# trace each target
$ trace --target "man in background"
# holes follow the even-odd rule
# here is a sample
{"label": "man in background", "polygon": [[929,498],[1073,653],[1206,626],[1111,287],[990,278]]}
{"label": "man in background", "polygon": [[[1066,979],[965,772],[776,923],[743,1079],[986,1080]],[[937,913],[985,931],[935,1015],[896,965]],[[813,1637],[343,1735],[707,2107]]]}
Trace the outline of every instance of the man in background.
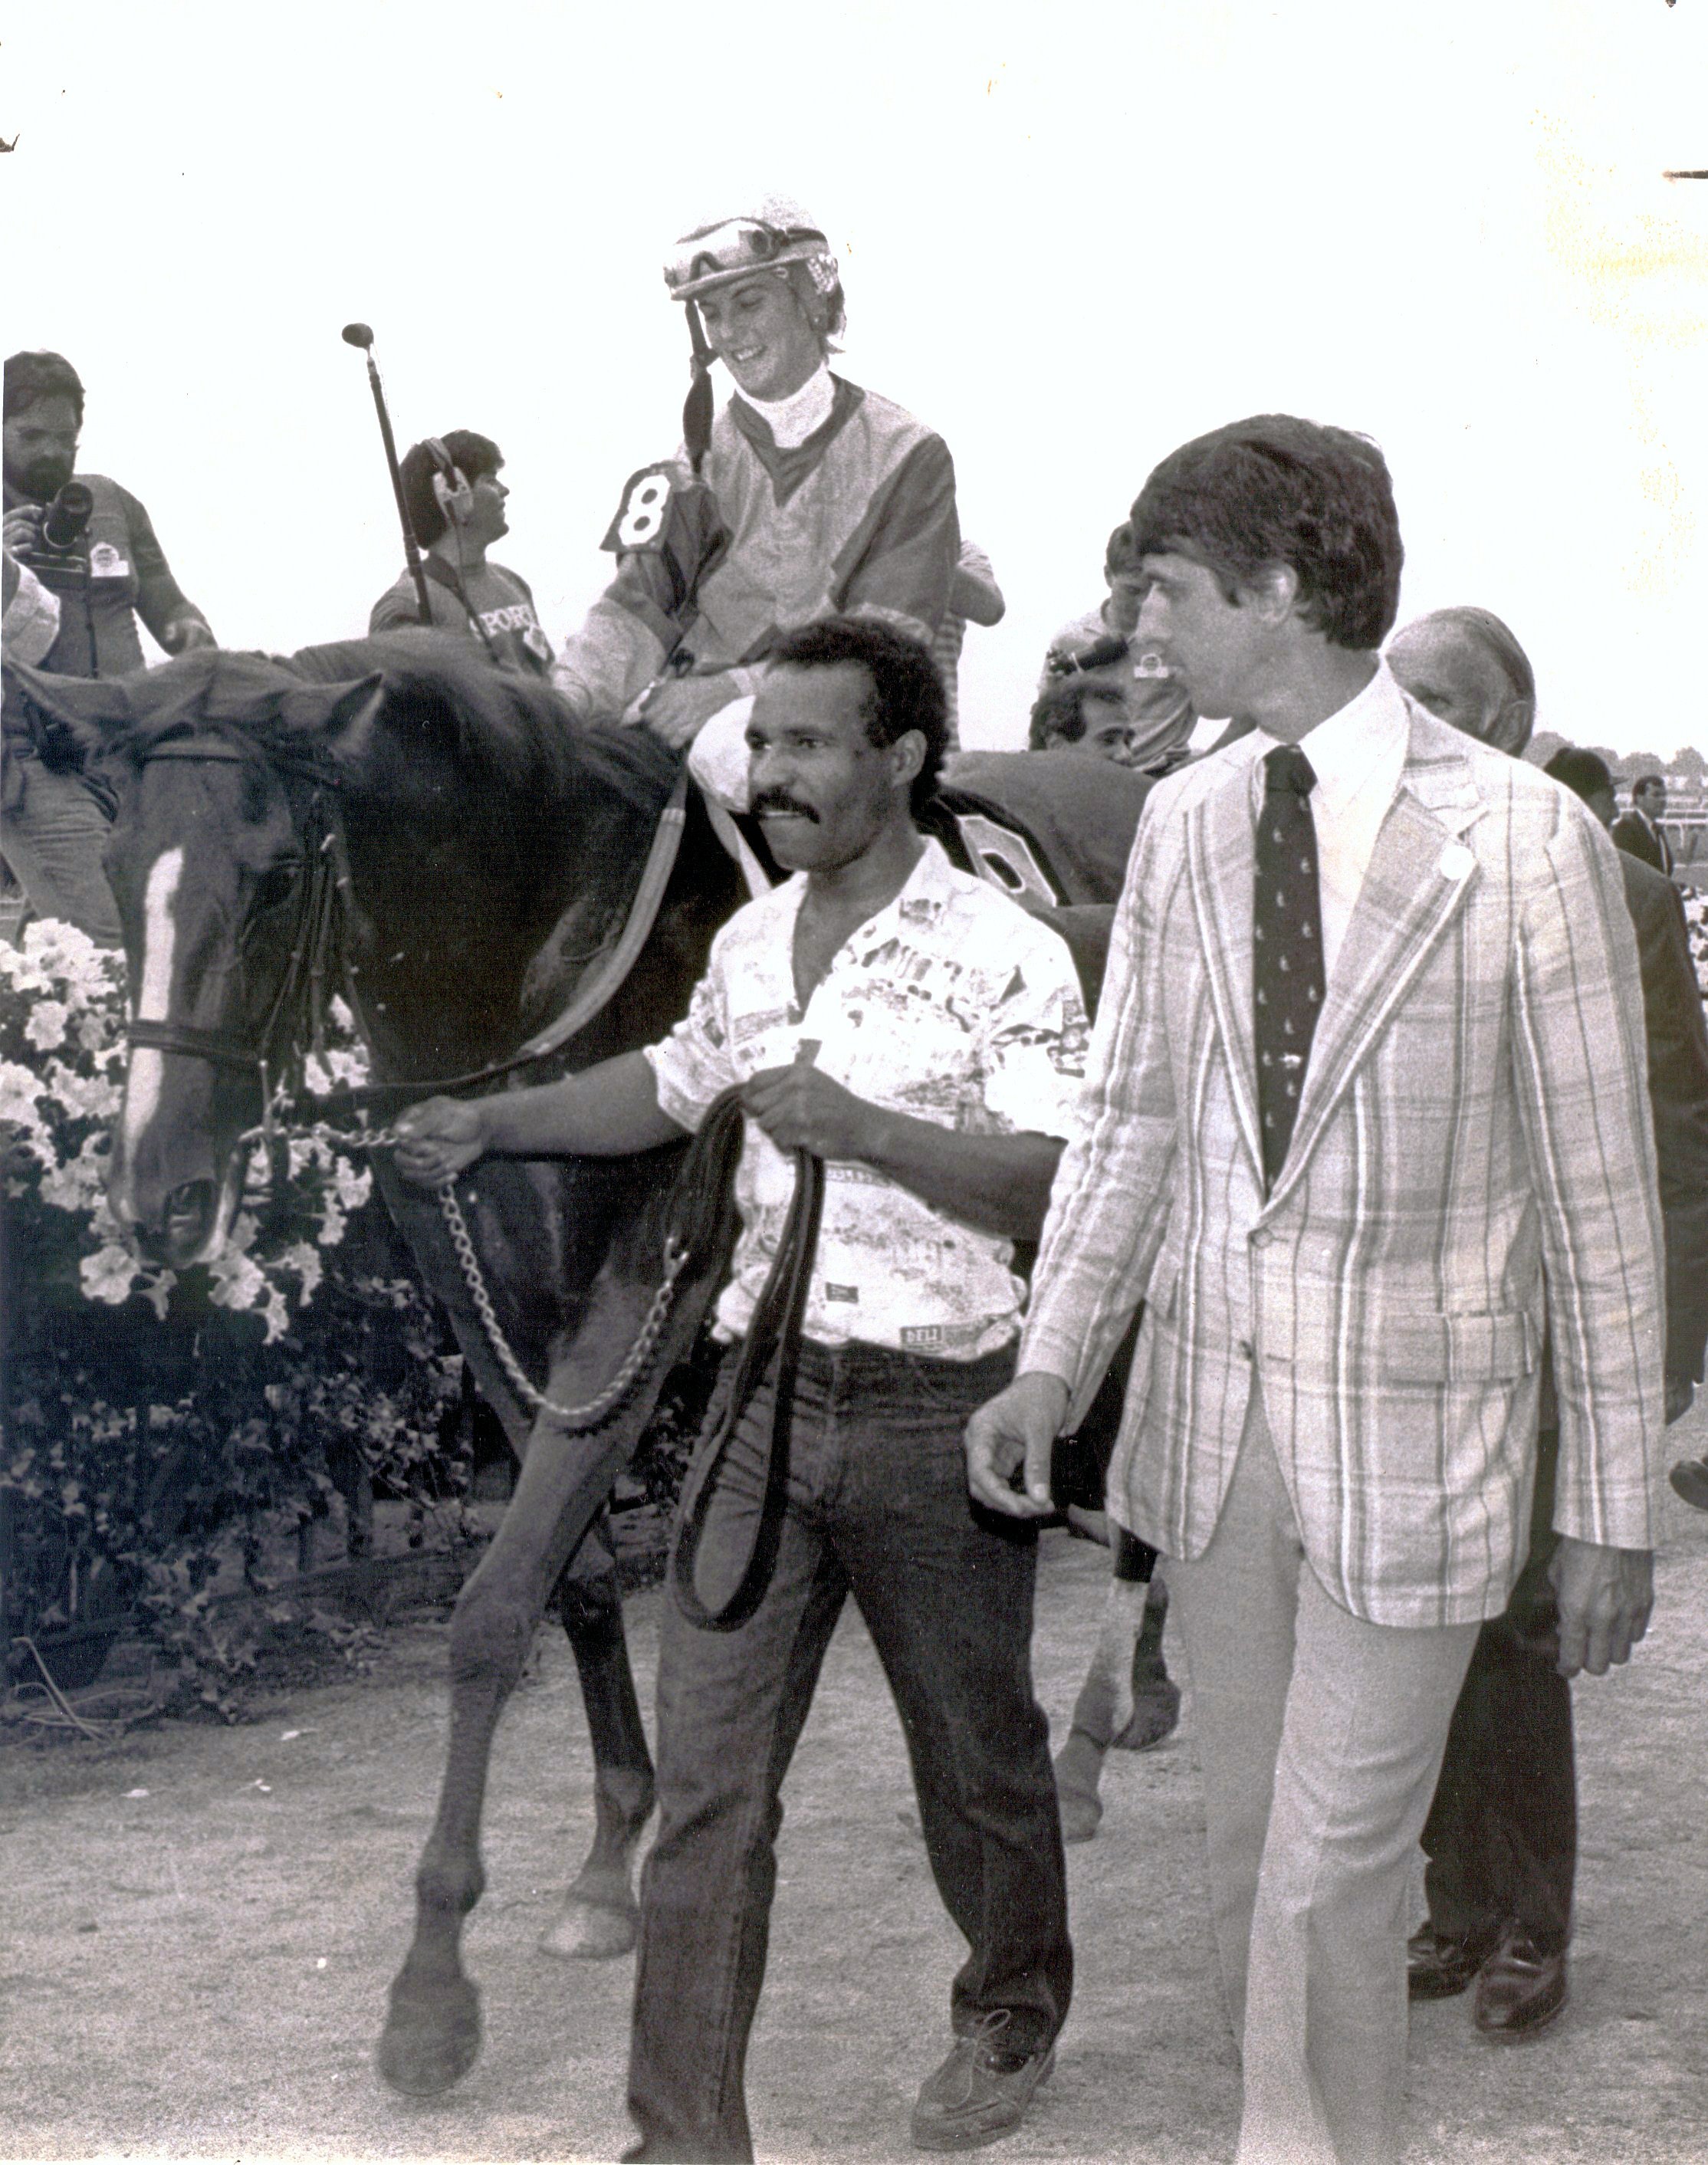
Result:
{"label": "man in background", "polygon": [[[1473,2022],[1484,2036],[1511,2039],[1542,2031],[1564,2007],[1578,1839],[1571,1687],[1559,1672],[1558,1609],[1548,1573],[1558,1543],[1552,1525],[1559,1438],[1558,1410],[1550,1377],[1544,1383],[1528,1553],[1504,1612],[1482,1625],[1457,1705],[1424,1834],[1428,1919],[1408,1945],[1408,1990],[1414,1999],[1451,1997],[1474,1985]],[[1665,1418],[1671,1423],[1689,1409],[1708,1341],[1708,1040],[1676,892],[1660,872],[1623,853],[1618,861],[1637,943],[1665,1249]],[[1452,608],[1408,625],[1389,646],[1395,678],[1425,707],[1469,735],[1518,758],[1529,741],[1536,689],[1531,666],[1510,629],[1487,610]],[[1610,827],[1616,809],[1610,775],[1595,754],[1567,748],[1546,769]]]}
{"label": "man in background", "polygon": [[1660,825],[1667,804],[1665,782],[1660,775],[1651,774],[1639,778],[1632,787],[1631,810],[1614,819],[1610,831],[1617,846],[1669,877],[1674,865],[1673,851]]}
{"label": "man in background", "polygon": [[1056,680],[1036,701],[1029,719],[1028,749],[1037,752],[1068,751],[1095,756],[1125,767],[1136,767],[1133,730],[1121,686],[1099,675],[1076,674]]}
{"label": "man in background", "polygon": [[1041,703],[1055,688],[1083,680],[1120,700],[1127,726],[1124,762],[1157,776],[1184,763],[1198,719],[1189,696],[1153,644],[1136,639],[1142,592],[1129,522],[1122,522],[1110,535],[1104,566],[1109,592],[1100,606],[1062,626],[1049,644],[1038,687]]}
{"label": "man in background", "polygon": [[[137,617],[169,655],[216,643],[204,615],[185,597],[169,568],[145,508],[136,498],[105,476],[76,471],[85,391],[74,367],[58,353],[26,350],[4,361],[4,524],[8,652],[52,672],[87,677],[115,677],[144,666]],[[3,715],[4,774],[0,788],[0,849],[37,915],[73,923],[102,945],[119,945],[120,924],[102,864],[108,815],[84,779],[81,754],[10,701]]]}
{"label": "man in background", "polygon": [[[432,624],[463,634],[482,645],[495,666],[515,673],[548,677],[553,651],[538,623],[530,587],[518,573],[488,560],[488,550],[509,531],[505,505],[509,490],[498,477],[504,461],[496,443],[470,430],[456,430],[412,445],[399,464],[405,503],[413,532],[423,553]],[[419,624],[419,596],[407,571],[373,607],[368,629],[377,632]]]}

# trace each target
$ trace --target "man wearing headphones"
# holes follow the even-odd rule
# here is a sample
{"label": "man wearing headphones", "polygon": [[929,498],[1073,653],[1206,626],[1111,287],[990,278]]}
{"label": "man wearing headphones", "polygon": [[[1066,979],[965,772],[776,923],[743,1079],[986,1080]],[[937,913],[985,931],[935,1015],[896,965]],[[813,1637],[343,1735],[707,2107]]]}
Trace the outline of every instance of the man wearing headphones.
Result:
{"label": "man wearing headphones", "polygon": [[[456,430],[414,445],[399,462],[404,500],[411,527],[423,554],[432,624],[475,639],[498,667],[543,677],[551,672],[552,651],[537,621],[531,590],[519,574],[488,561],[487,550],[509,530],[504,507],[509,491],[498,476],[504,461],[493,441],[472,431]],[[419,624],[419,600],[412,578],[406,571],[373,607],[368,629],[374,633]]]}

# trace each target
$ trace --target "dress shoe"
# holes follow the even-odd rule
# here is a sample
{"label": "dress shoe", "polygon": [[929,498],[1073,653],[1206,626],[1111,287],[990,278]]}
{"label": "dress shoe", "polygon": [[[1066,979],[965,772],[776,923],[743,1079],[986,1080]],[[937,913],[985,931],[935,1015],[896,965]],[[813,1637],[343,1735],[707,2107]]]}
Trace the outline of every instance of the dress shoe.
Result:
{"label": "dress shoe", "polygon": [[957,2036],[947,2057],[923,2084],[911,2116],[911,2136],[917,2149],[939,2152],[972,2149],[998,2140],[1019,2128],[1034,2093],[1054,2068],[1053,2046],[1029,2053],[1004,2048],[1003,2037],[1011,2019],[1007,2010],[998,2010],[983,2017],[969,2031]]}
{"label": "dress shoe", "polygon": [[1680,1498],[1695,1509],[1708,1512],[1708,1459],[1686,1459],[1673,1467],[1668,1476],[1671,1487]]}
{"label": "dress shoe", "polygon": [[1431,2000],[1455,1996],[1468,1989],[1500,1942],[1498,1926],[1463,1939],[1446,1938],[1427,1922],[1407,1942],[1407,1979],[1409,1996],[1413,1999]]}
{"label": "dress shoe", "polygon": [[1483,1967],[1478,1978],[1473,2017],[1478,2031],[1492,2038],[1506,2039],[1533,2035],[1554,2020],[1564,2005],[1568,1996],[1566,1953],[1546,1954],[1522,1933],[1512,1933]]}

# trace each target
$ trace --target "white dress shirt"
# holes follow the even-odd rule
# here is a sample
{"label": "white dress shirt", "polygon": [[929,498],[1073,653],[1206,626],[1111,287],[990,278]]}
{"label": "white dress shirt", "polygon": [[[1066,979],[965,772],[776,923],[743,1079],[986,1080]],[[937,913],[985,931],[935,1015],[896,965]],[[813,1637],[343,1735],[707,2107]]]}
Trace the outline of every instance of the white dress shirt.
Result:
{"label": "white dress shirt", "polygon": [[[1396,794],[1410,739],[1410,719],[1400,688],[1384,661],[1369,683],[1354,699],[1310,730],[1298,743],[1317,777],[1309,798],[1316,836],[1325,983],[1331,978],[1384,819]],[[1257,764],[1280,742],[1260,729],[1242,740],[1252,748],[1254,819],[1263,782]]]}

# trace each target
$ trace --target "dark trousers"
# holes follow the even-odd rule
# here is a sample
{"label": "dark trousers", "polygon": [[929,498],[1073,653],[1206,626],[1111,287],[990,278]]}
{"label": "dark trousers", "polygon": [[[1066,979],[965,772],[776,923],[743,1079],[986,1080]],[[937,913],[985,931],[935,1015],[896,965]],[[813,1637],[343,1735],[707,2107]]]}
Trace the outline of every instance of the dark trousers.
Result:
{"label": "dark trousers", "polygon": [[1483,1625],[1453,1716],[1435,1798],[1422,1835],[1430,1921],[1438,1933],[1450,1939],[1492,1940],[1505,1923],[1514,1924],[1546,1954],[1563,1953],[1568,1942],[1575,1868],[1577,1819],[1570,1686],[1558,1672],[1558,1609],[1546,1574],[1558,1540],[1550,1530],[1558,1431],[1545,1429],[1538,1437],[1537,1492],[1529,1556],[1505,1614]]}
{"label": "dark trousers", "polygon": [[[744,2097],[744,2057],[765,1967],[783,1783],[844,1599],[851,1592],[883,1667],[903,1722],[930,1866],[943,1901],[971,1949],[951,1989],[950,2021],[957,2033],[1004,2011],[1003,2047],[1028,2053],[1048,2045],[1066,2017],[1072,1983],[1063,1858],[1045,1718],[1033,1695],[1030,1657],[1036,1548],[1034,1529],[974,1510],[967,1489],[962,1434],[967,1418],[1012,1375],[1012,1351],[965,1365],[853,1345],[835,1350],[804,1345],[795,1403],[788,1510],[773,1579],[755,1615],[730,1633],[696,1630],[667,1596],[661,1629],[657,1742],[660,1832],[644,1872],[629,2095],[647,2159],[747,2160],[753,2155]],[[762,1479],[749,1420],[731,1447],[699,1552],[696,1585],[709,1603],[725,1595],[757,1511]],[[715,1420],[731,1374],[727,1361],[710,1418]]]}

